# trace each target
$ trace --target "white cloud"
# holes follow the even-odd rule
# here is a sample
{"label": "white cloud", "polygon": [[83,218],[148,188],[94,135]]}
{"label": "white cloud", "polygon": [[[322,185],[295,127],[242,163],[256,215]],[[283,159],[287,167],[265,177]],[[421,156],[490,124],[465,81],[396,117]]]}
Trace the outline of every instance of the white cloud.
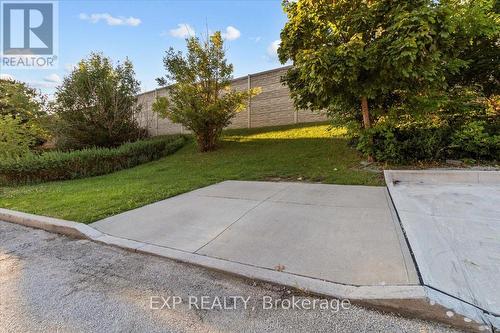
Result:
{"label": "white cloud", "polygon": [[95,24],[102,20],[106,22],[108,25],[113,26],[125,25],[128,26],[136,26],[140,25],[142,21],[138,18],[132,17],[115,17],[107,13],[94,13],[89,15],[85,13],[81,13],[78,17],[82,20],[85,20]]}
{"label": "white cloud", "polygon": [[61,82],[62,81],[59,75],[54,73],[49,75],[45,77],[44,76],[44,81],[47,82],[52,83],[56,83],[56,84]]}
{"label": "white cloud", "polygon": [[76,65],[72,64],[65,64],[64,68],[67,73],[71,73],[76,67]]}
{"label": "white cloud", "polygon": [[258,37],[250,37],[249,39],[255,42],[255,43],[259,43],[260,42],[262,38],[261,36],[256,36]]}
{"label": "white cloud", "polygon": [[26,83],[30,86],[36,88],[40,88],[51,89],[57,87],[58,83],[54,82],[45,81],[45,79],[44,77],[44,81],[27,81]]}
{"label": "white cloud", "polygon": [[236,28],[232,26],[228,26],[226,29],[226,31],[221,34],[223,39],[230,41],[238,39],[241,35],[241,32]]}
{"label": "white cloud", "polygon": [[276,40],[270,44],[267,49],[267,53],[269,57],[273,58],[277,58],[277,51],[281,43],[281,40]]}
{"label": "white cloud", "polygon": [[[169,34],[174,37],[179,38],[186,38],[195,36],[195,30],[190,25],[185,23],[180,23],[182,24],[178,24],[178,28],[173,29],[169,30]],[[163,36],[166,33],[162,33]]]}
{"label": "white cloud", "polygon": [[59,85],[62,81],[61,77],[57,74],[53,73],[44,77],[43,76],[43,80],[33,80],[25,82],[28,83],[31,87],[51,90]]}
{"label": "white cloud", "polygon": [[3,80],[8,80],[13,81],[15,80],[14,76],[7,74],[0,74],[0,79]]}

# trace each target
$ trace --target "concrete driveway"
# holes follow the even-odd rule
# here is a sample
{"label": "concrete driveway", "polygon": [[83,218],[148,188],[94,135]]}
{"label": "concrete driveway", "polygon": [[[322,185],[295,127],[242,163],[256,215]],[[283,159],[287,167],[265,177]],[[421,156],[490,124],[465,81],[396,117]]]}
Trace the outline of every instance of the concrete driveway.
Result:
{"label": "concrete driveway", "polygon": [[93,223],[92,227],[110,235],[243,264],[344,284],[369,286],[386,285],[418,285],[417,274],[386,188],[382,187],[348,186],[294,183],[227,181],[165,200]]}
{"label": "concrete driveway", "polygon": [[[500,328],[500,172],[496,171],[386,171],[386,181],[416,260],[424,284],[451,297],[475,306],[479,316],[485,316],[495,327]],[[449,304],[451,308],[459,305]]]}

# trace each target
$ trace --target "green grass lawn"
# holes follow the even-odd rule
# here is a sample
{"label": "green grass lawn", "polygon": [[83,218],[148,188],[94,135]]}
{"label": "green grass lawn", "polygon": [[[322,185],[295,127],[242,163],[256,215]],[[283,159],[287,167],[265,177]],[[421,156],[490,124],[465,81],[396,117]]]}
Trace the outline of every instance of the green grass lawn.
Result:
{"label": "green grass lawn", "polygon": [[4,187],[0,189],[0,207],[81,222],[88,223],[185,192],[225,180],[280,180],[317,182],[341,184],[376,185],[383,185],[382,175],[360,170],[360,157],[356,151],[348,146],[344,137],[344,130],[336,129],[328,130],[330,126],[323,124],[311,124],[258,129],[225,131],[220,150],[210,153],[199,153],[192,141],[176,153],[154,162],[141,165],[137,167],[98,177],[14,187]]}

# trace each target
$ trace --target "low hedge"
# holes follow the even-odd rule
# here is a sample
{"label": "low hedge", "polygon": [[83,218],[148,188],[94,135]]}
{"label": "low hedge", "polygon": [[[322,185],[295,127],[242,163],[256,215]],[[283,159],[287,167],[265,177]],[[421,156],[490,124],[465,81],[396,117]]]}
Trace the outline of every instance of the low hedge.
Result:
{"label": "low hedge", "polygon": [[463,158],[481,160],[500,160],[500,137],[499,126],[495,125],[493,121],[472,121],[460,126],[451,126],[447,123],[432,125],[413,123],[399,126],[391,123],[383,124],[378,124],[360,134],[357,146],[364,154],[373,156],[378,161],[385,161],[395,163],[413,163],[419,161],[432,161],[449,159],[459,159]]}
{"label": "low hedge", "polygon": [[116,148],[92,148],[67,152],[56,151],[43,153],[38,155],[31,153],[21,158],[0,160],[0,184],[6,184],[29,183],[90,177],[105,174],[128,168],[166,156],[175,152],[183,146],[188,139],[183,136],[168,136],[133,142],[124,144]]}

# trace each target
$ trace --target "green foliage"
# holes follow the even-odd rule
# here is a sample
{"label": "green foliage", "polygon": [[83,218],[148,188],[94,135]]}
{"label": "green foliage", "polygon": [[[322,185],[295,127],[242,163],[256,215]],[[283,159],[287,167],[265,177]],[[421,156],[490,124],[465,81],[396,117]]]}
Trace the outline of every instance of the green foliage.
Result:
{"label": "green foliage", "polygon": [[145,140],[124,144],[116,148],[92,148],[67,152],[56,151],[43,153],[39,155],[33,154],[28,154],[20,158],[0,160],[0,183],[17,183],[38,182],[69,179],[82,178],[100,175],[131,167],[166,156],[176,151],[185,144],[187,138],[180,136],[173,137],[161,137],[149,140]]}
{"label": "green foliage", "polygon": [[372,128],[357,133],[358,147],[365,154],[374,156],[377,160],[401,163],[442,159],[447,158],[468,158],[488,160],[494,160],[499,158],[500,141],[500,118],[492,111],[488,99],[482,98],[479,91],[468,88],[456,88],[444,93],[436,93],[429,95],[411,97],[401,103],[390,108],[387,116],[379,118]]}
{"label": "green foliage", "polygon": [[448,72],[456,72],[466,63],[454,57],[449,51],[453,45],[452,26],[447,24],[447,9],[435,4],[431,0],[401,1],[395,5],[393,0],[341,0],[337,1],[325,0],[301,0],[299,1],[284,1],[284,7],[289,19],[281,33],[281,44],[278,51],[280,59],[283,63],[289,60],[293,61],[294,67],[290,69],[284,79],[290,88],[296,106],[300,108],[328,109],[337,104],[348,105],[350,110],[359,118],[360,110],[359,101],[364,95],[372,102],[396,91],[405,90],[439,89],[446,85],[445,79]]}
{"label": "green foliage", "polygon": [[0,160],[19,157],[28,154],[35,141],[36,138],[32,130],[27,125],[23,124],[21,120],[10,115],[0,115]]}
{"label": "green foliage", "polygon": [[483,93],[489,97],[500,92],[500,53],[499,49],[500,31],[500,0],[471,0],[464,2],[456,0],[448,0],[444,2],[450,9],[450,21],[454,28],[454,33],[456,37],[456,45],[453,49],[458,50],[457,57],[463,60],[467,63],[466,67],[461,71],[450,76],[448,80],[450,85],[454,85],[459,84],[463,86],[474,84],[480,86]]}
{"label": "green foliage", "polygon": [[[289,18],[281,34],[282,43],[278,51],[281,62],[291,60],[294,64],[284,79],[290,88],[295,105],[300,108],[326,110],[335,125],[347,126],[353,138],[359,139],[359,149],[369,156],[382,160],[397,161],[427,160],[450,156],[471,156],[491,159],[495,158],[495,131],[490,124],[497,123],[499,114],[486,115],[485,96],[492,101],[499,92],[500,53],[498,49],[500,30],[499,2],[495,0],[422,0],[410,1],[374,0],[301,0],[297,1],[284,1],[284,8]],[[361,130],[360,99],[368,98],[370,109],[368,121],[364,121],[365,131]],[[470,148],[462,147],[451,141],[452,134],[459,130],[464,132],[453,137],[459,142],[469,135]],[[482,130],[477,122],[489,125]],[[369,114],[365,107],[363,115]],[[371,122],[375,128],[369,129]],[[479,150],[473,153],[472,147]],[[488,148],[481,146],[482,141]]]}
{"label": "green foliage", "polygon": [[451,149],[453,149],[459,157],[473,157],[477,159],[485,159],[492,158],[500,160],[500,131],[498,131],[494,134],[487,132],[488,124],[484,121],[474,121],[464,125],[455,132],[453,134],[451,138]]}
{"label": "green foliage", "polygon": [[140,110],[136,96],[140,89],[139,83],[136,79],[132,64],[129,60],[115,66],[110,59],[100,54],[92,53],[89,58],[81,60],[69,76],[65,77],[62,84],[57,90],[55,97],[54,109],[56,113],[56,130],[58,147],[65,149],[78,149],[96,146],[101,147],[114,147],[126,142],[140,138],[143,134],[138,127],[136,116]]}
{"label": "green foliage", "polygon": [[160,85],[173,84],[168,87],[168,96],[158,98],[153,106],[153,110],[163,117],[169,118],[172,122],[181,124],[192,131],[195,135],[200,151],[210,151],[215,149],[223,128],[229,125],[236,113],[244,109],[248,98],[258,92],[258,88],[250,91],[238,92],[230,90],[230,81],[232,77],[233,66],[227,63],[223,46],[223,42],[220,32],[216,32],[205,42],[201,42],[198,38],[194,37],[187,39],[187,56],[171,48],[167,51],[164,60],[164,66],[167,71],[166,77],[156,79]]}
{"label": "green foliage", "polygon": [[388,161],[396,163],[405,163],[419,161],[435,160],[446,156],[447,139],[450,131],[449,127],[443,124],[434,124],[423,121],[410,122],[401,124],[397,122],[381,121],[371,128],[362,132],[359,138],[358,149],[368,155],[373,156],[376,160],[383,161]]}
{"label": "green foliage", "polygon": [[5,116],[9,115],[18,119],[24,123],[37,118],[44,116],[46,113],[44,109],[45,103],[45,99],[35,89],[28,87],[25,83],[9,80],[0,79],[0,116]]}
{"label": "green foliage", "polygon": [[[22,133],[25,137],[23,140],[15,139],[11,136],[12,142],[28,143],[28,148],[32,148],[34,145],[41,144],[49,138],[50,134],[47,130],[45,124],[47,118],[46,105],[46,98],[36,90],[28,86],[22,82],[0,79],[0,117],[3,117],[4,127],[6,121],[6,117],[16,118],[16,129],[11,129],[10,134],[4,133],[4,140],[8,140],[5,137],[15,132]],[[16,147],[9,147],[10,150],[16,150]]]}

